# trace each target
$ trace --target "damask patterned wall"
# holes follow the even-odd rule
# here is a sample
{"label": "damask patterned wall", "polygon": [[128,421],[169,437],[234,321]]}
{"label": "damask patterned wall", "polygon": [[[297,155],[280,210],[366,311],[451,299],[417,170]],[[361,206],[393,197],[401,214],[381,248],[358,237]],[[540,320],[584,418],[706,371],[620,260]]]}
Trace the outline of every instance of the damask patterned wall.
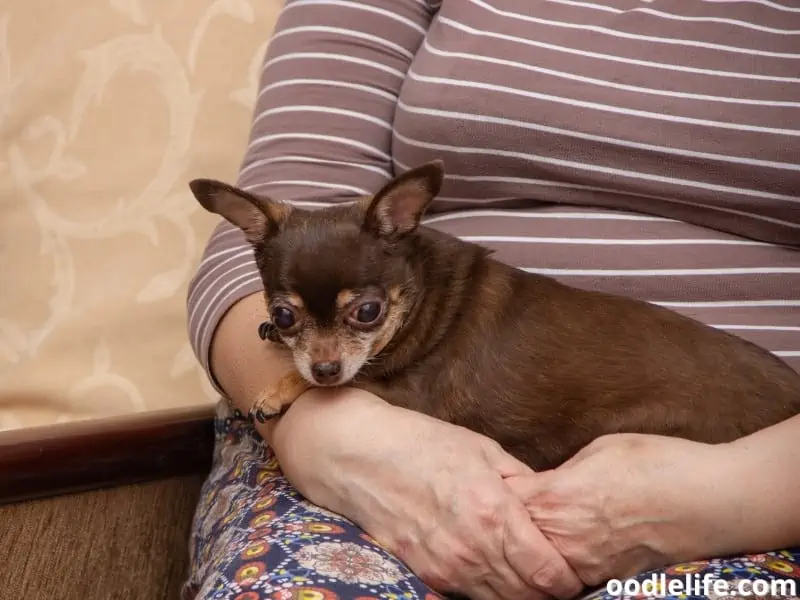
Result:
{"label": "damask patterned wall", "polygon": [[283,1],[279,0],[195,0],[187,3],[158,0],[78,0],[71,2],[30,0],[0,2],[0,430],[213,402],[215,398],[187,343],[184,302],[187,285],[215,219],[198,208],[188,191],[187,180],[201,175],[233,180],[243,155],[262,55]]}

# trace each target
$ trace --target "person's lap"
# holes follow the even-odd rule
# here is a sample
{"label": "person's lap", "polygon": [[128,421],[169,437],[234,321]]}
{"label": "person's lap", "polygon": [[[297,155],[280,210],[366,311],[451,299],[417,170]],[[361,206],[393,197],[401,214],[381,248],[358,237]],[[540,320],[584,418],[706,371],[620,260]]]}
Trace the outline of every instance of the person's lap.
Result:
{"label": "person's lap", "polygon": [[[284,478],[274,456],[248,420],[221,400],[216,421],[216,443],[213,467],[205,483],[197,509],[190,542],[191,571],[183,592],[184,600],[376,600],[380,599],[437,600],[442,598],[411,573],[407,567],[381,547],[368,535],[347,519],[307,502]],[[721,579],[776,580],[795,579],[800,588],[800,548],[750,556],[693,562],[639,575],[636,579],[644,581],[663,574],[666,580],[691,578],[695,581],[707,573]],[[603,588],[590,594],[593,600],[614,598]],[[703,596],[668,594],[661,597],[689,600]]]}
{"label": "person's lap", "polygon": [[414,576],[410,571],[349,520],[312,504],[301,496],[284,477],[271,450],[258,435],[250,421],[221,401],[217,411],[215,455],[211,473],[205,482],[197,509],[190,542],[191,572],[184,590],[184,597],[199,600],[265,600],[349,600],[375,598],[417,598],[427,600],[441,598]]}

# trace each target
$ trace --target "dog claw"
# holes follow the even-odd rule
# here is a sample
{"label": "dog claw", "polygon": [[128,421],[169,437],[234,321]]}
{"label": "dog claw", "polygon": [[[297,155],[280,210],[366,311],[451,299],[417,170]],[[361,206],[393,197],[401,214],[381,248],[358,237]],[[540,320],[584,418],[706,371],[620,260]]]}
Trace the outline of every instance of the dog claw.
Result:
{"label": "dog claw", "polygon": [[260,408],[255,408],[255,407],[250,410],[249,415],[251,418],[256,420],[260,423],[264,424],[270,419],[279,416],[280,413],[277,412],[268,414]]}

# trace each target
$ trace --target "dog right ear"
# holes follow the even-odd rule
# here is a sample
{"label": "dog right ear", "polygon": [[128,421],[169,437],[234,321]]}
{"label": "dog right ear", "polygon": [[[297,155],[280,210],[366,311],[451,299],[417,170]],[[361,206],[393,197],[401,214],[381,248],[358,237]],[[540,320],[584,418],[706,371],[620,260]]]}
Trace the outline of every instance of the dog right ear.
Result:
{"label": "dog right ear", "polygon": [[254,195],[222,182],[210,179],[196,179],[189,182],[189,186],[197,201],[209,212],[218,214],[243,231],[247,240],[252,244],[262,241],[266,237],[276,234],[292,210],[290,206],[267,198]]}
{"label": "dog right ear", "polygon": [[413,232],[419,225],[422,217],[428,207],[440,190],[444,179],[444,168],[441,160],[435,160],[409,170],[388,183],[371,198],[365,199],[362,204],[364,211],[365,227],[383,237],[399,238]]}

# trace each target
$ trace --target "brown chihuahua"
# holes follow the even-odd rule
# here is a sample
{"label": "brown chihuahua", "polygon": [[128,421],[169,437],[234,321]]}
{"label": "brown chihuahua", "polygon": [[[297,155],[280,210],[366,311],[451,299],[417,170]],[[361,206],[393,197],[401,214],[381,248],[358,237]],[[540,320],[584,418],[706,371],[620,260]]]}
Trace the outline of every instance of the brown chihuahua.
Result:
{"label": "brown chihuahua", "polygon": [[296,370],[263,393],[252,412],[262,421],[283,411],[309,387],[349,385],[368,390],[395,405],[417,410],[490,436],[523,462],[537,470],[555,467],[595,438],[608,433],[633,432],[669,435],[711,443],[730,441],[800,413],[800,375],[774,355],[742,339],[644,301],[571,288],[551,278],[525,272],[490,258],[489,250],[420,225],[423,214],[440,189],[444,176],[442,162],[436,161],[411,170],[391,181],[373,197],[316,210],[306,210],[260,197],[213,180],[194,180],[189,184],[201,206],[238,226],[252,245],[263,282],[271,322],[260,334],[291,349]]}

